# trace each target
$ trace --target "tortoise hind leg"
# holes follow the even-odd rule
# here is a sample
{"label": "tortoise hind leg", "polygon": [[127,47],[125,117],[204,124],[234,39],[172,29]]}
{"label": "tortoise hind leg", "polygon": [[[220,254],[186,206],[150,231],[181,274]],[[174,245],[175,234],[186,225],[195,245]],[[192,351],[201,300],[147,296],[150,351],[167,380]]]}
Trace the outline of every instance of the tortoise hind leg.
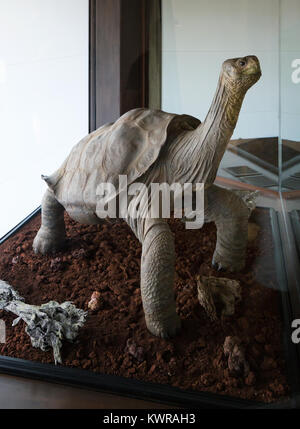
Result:
{"label": "tortoise hind leg", "polygon": [[40,253],[44,254],[57,251],[65,244],[66,238],[64,218],[64,208],[56,199],[53,192],[48,188],[43,198],[42,203],[41,226],[33,242],[33,249],[35,253]]}
{"label": "tortoise hind leg", "polygon": [[143,219],[137,221],[135,226],[128,222],[142,244],[141,277],[141,293],[147,328],[153,335],[165,338],[173,337],[180,330],[181,322],[176,310],[173,287],[174,279],[174,266],[175,258],[174,239],[168,225],[164,220],[158,219]]}

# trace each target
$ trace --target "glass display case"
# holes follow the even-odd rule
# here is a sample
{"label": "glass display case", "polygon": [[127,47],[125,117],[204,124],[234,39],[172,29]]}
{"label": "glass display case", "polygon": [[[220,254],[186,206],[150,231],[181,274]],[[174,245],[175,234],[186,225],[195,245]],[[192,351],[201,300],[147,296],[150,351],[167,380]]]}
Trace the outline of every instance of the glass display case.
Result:
{"label": "glass display case", "polygon": [[[0,372],[64,383],[185,407],[220,408],[299,408],[300,372],[300,83],[300,4],[298,0],[207,0],[79,1],[72,7],[64,0],[57,9],[35,1],[27,13],[33,24],[30,31],[22,27],[15,37],[13,50],[7,38],[2,39],[4,56],[0,61],[0,82],[6,98],[3,102],[6,124],[2,128],[3,138],[11,142],[0,149],[6,166],[0,173],[2,196],[0,255],[0,279],[10,284],[28,304],[41,305],[53,301],[70,301],[88,314],[76,341],[63,343],[61,364],[54,365],[52,350],[44,351],[33,347],[24,321],[12,326],[15,315],[0,309]],[[174,238],[176,251],[174,288],[177,313],[181,320],[181,331],[171,338],[161,338],[150,333],[145,322],[140,286],[142,246],[126,222],[122,220],[85,225],[64,214],[68,239],[66,247],[55,254],[42,255],[33,253],[32,244],[41,223],[41,209],[37,204],[46,188],[38,175],[50,174],[58,168],[74,145],[87,134],[134,108],[148,108],[178,115],[190,115],[186,126],[190,133],[208,121],[212,112],[220,111],[222,102],[210,108],[218,83],[219,75],[228,71],[222,64],[230,59],[241,68],[259,62],[262,75],[244,96],[237,122],[217,166],[215,182],[216,196],[231,189],[249,210],[245,264],[234,272],[234,263],[224,266],[214,264],[218,220],[209,217],[201,229],[187,230],[180,219],[169,219],[168,224]],[[233,230],[234,211],[229,211],[226,227],[238,240],[244,230],[242,216]],[[46,23],[50,13],[59,17],[57,35],[45,33],[38,22]],[[14,69],[15,58],[28,64],[27,75]],[[27,107],[10,102],[20,96],[31,101]],[[8,20],[14,21],[15,9],[6,7],[4,11]],[[223,128],[224,113],[219,124],[212,122],[218,136]],[[23,136],[11,125],[13,120],[22,124]],[[48,73],[43,61],[53,66],[56,74]],[[39,36],[48,49],[42,56]],[[18,22],[24,23],[24,13],[19,9]],[[168,127],[169,137],[179,129]],[[60,54],[54,57],[55,46],[60,48]],[[21,57],[16,46],[24,46]],[[91,298],[96,299],[95,309],[91,307]],[[216,295],[207,295],[210,286]],[[232,296],[232,285],[238,285],[236,291]],[[31,39],[37,41],[28,49]]]}

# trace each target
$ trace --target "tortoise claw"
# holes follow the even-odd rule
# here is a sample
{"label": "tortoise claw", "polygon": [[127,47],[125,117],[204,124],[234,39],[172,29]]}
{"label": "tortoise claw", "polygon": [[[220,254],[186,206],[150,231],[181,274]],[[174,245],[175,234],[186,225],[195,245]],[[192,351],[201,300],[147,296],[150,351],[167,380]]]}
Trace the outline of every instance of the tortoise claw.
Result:
{"label": "tortoise claw", "polygon": [[213,258],[212,262],[212,266],[215,270],[219,272],[221,271],[225,271],[225,268],[221,265],[223,264],[216,262]]}
{"label": "tortoise claw", "polygon": [[212,262],[212,266],[216,271],[221,272],[222,270],[222,272],[226,271],[233,272],[239,271],[244,268],[245,263],[244,259],[238,260],[233,260],[230,262],[226,260],[227,261],[222,260],[221,262],[222,257],[221,259],[217,254],[213,256]]}
{"label": "tortoise claw", "polygon": [[215,270],[218,270],[218,263],[216,263],[213,259],[211,264],[212,266]]}

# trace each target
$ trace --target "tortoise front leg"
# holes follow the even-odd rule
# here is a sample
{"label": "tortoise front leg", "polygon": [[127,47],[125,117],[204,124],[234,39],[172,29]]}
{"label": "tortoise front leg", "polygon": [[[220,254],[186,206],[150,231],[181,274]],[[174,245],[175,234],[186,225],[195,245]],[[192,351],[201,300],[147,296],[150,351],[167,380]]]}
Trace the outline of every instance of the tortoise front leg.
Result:
{"label": "tortoise front leg", "polygon": [[49,188],[45,194],[42,201],[41,216],[41,226],[33,242],[33,249],[35,253],[40,253],[44,254],[57,251],[62,247],[65,242],[66,238],[64,218],[64,208],[56,199],[53,192]]}
{"label": "tortoise front leg", "polygon": [[176,310],[173,287],[174,281],[174,267],[175,259],[174,238],[166,221],[159,219],[143,219],[135,221],[135,226],[130,225],[142,244],[141,277],[141,291],[143,306],[147,328],[153,335],[165,338],[175,336],[181,326],[181,322]]}
{"label": "tortoise front leg", "polygon": [[243,200],[233,192],[219,187],[215,185],[210,186],[206,191],[205,215],[206,221],[211,221],[215,222],[217,229],[217,241],[212,263],[215,269],[225,269],[231,271],[239,271],[245,266],[246,248],[247,247],[248,227],[249,210]]}

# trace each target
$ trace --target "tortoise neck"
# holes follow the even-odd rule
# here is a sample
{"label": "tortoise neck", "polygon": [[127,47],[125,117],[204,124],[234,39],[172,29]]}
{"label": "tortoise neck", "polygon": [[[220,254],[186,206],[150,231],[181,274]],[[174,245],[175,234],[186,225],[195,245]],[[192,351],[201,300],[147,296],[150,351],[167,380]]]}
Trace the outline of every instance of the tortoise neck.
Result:
{"label": "tortoise neck", "polygon": [[229,141],[234,131],[245,94],[245,92],[237,89],[227,81],[225,77],[221,74],[218,84],[217,89],[210,108],[205,120],[196,130],[199,136],[198,143],[200,149],[203,154],[204,145],[205,147],[204,153],[207,150],[214,152],[214,163],[218,164],[213,166],[218,168]]}

